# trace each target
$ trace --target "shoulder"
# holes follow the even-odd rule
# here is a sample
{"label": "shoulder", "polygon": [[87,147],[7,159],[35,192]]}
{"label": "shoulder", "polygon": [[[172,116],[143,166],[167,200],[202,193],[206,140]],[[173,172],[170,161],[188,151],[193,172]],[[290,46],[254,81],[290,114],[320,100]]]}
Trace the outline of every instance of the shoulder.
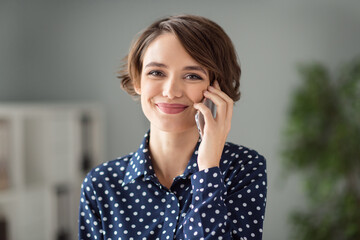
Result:
{"label": "shoulder", "polygon": [[90,184],[95,186],[94,187],[98,186],[102,186],[104,184],[121,184],[126,174],[127,169],[130,161],[134,153],[130,153],[122,157],[117,158],[113,160],[102,163],[90,170],[86,176],[83,183],[85,186]]}
{"label": "shoulder", "polygon": [[255,150],[248,147],[242,145],[238,145],[230,142],[226,142],[221,159],[220,168],[224,175],[232,175],[237,172],[242,173],[241,175],[245,174],[244,178],[248,173],[256,171],[261,173],[259,174],[266,174],[266,160],[264,156],[259,153]]}
{"label": "shoulder", "polygon": [[221,164],[225,165],[234,163],[239,163],[243,164],[250,163],[248,164],[256,163],[261,165],[266,163],[266,160],[264,156],[259,153],[255,150],[242,145],[238,145],[230,142],[226,142],[222,155]]}
{"label": "shoulder", "polygon": [[224,178],[224,182],[227,188],[228,194],[231,195],[234,193],[240,193],[246,189],[251,192],[251,188],[257,190],[255,191],[264,196],[266,195],[267,183],[267,179],[266,160],[264,156],[260,154],[255,150],[244,146],[231,143],[227,142],[224,147],[224,148],[220,164],[220,170]]}

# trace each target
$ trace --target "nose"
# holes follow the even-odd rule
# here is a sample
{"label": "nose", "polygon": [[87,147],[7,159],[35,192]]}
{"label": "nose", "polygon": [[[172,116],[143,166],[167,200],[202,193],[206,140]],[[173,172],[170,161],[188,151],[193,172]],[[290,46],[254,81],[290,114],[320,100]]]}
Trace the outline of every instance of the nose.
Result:
{"label": "nose", "polygon": [[182,87],[181,80],[176,78],[177,77],[170,77],[164,82],[163,89],[163,96],[168,98],[171,99],[177,98],[182,96]]}

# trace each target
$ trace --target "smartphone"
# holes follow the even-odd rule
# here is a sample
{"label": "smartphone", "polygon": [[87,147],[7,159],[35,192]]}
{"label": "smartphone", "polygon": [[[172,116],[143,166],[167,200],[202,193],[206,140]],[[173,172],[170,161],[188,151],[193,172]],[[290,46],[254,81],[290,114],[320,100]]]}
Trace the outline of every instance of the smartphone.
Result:
{"label": "smartphone", "polygon": [[[198,111],[195,116],[195,119],[200,136],[201,137],[202,137],[205,123],[203,114],[199,111]],[[205,106],[207,106],[211,111],[213,117],[215,118],[216,116],[216,106],[210,99],[206,98],[205,98],[203,102]]]}

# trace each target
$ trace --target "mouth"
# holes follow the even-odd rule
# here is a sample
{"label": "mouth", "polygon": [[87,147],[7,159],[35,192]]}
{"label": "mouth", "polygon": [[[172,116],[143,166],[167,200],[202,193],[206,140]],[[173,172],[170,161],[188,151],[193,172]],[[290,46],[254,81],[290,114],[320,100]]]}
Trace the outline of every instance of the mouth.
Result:
{"label": "mouth", "polygon": [[156,105],[160,111],[166,114],[177,114],[184,111],[188,106],[187,105],[179,104],[162,103],[158,103],[154,105]]}

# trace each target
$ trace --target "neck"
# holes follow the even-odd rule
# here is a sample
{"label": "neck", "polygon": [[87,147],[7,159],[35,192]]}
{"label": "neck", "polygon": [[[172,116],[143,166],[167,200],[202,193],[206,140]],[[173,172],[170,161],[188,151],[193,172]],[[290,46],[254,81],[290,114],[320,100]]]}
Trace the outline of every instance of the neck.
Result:
{"label": "neck", "polygon": [[170,188],[174,178],[179,175],[183,173],[193,152],[198,140],[198,133],[196,128],[186,131],[177,133],[169,132],[165,132],[155,128],[151,128],[150,135],[150,140],[149,145],[152,158],[152,163],[156,174],[160,183],[164,185],[165,187]]}

